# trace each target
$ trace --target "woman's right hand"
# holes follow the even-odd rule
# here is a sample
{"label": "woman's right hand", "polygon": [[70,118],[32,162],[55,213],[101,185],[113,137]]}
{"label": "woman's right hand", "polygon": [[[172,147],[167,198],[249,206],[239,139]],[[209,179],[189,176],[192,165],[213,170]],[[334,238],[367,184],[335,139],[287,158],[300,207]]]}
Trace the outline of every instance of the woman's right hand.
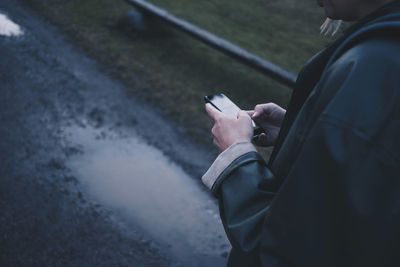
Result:
{"label": "woman's right hand", "polygon": [[264,129],[265,133],[262,133],[257,137],[253,140],[256,145],[261,146],[273,146],[277,140],[282,122],[286,112],[287,111],[276,104],[272,103],[268,103],[266,104],[260,104],[255,106],[254,110],[247,112],[251,117],[260,127]]}

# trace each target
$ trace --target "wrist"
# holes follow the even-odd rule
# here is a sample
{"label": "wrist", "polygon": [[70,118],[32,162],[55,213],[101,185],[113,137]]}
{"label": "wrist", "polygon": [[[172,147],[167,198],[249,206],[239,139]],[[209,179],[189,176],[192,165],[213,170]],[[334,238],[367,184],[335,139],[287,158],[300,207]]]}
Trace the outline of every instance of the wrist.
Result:
{"label": "wrist", "polygon": [[235,139],[228,143],[227,144],[227,145],[222,148],[224,149],[221,149],[221,153],[222,152],[235,145],[235,144],[242,143],[251,143],[252,139],[250,138],[244,137],[246,138],[241,138]]}

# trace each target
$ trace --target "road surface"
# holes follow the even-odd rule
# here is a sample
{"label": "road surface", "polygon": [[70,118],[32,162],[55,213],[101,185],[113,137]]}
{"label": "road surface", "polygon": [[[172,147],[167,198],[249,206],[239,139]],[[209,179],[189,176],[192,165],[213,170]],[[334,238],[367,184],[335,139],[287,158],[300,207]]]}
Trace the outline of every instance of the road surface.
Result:
{"label": "road surface", "polygon": [[0,149],[1,153],[0,160],[0,266],[224,266],[230,246],[225,236],[215,201],[199,182],[200,177],[212,161],[215,155],[192,143],[179,132],[180,125],[163,117],[162,112],[129,94],[124,86],[100,71],[97,63],[84,55],[81,50],[68,42],[68,38],[55,27],[15,0],[1,0],[0,5]]}

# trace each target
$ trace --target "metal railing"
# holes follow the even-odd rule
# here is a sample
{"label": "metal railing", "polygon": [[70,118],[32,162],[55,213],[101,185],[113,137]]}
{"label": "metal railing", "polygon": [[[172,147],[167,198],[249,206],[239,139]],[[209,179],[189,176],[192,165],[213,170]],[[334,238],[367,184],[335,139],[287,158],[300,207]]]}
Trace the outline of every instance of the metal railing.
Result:
{"label": "metal railing", "polygon": [[258,71],[287,86],[293,89],[297,76],[293,73],[288,71],[262,58],[247,51],[236,45],[190,23],[185,21],[154,5],[141,0],[125,0],[130,4],[137,8],[140,12],[154,16],[197,39],[210,46]]}

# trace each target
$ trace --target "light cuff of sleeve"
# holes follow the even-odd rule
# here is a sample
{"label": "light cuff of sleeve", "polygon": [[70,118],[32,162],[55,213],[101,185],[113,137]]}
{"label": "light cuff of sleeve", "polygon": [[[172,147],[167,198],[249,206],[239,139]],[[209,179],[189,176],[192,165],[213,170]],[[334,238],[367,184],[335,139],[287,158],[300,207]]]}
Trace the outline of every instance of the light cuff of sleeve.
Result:
{"label": "light cuff of sleeve", "polygon": [[232,145],[227,149],[220,154],[213,163],[208,170],[202,177],[202,182],[211,190],[218,178],[223,172],[234,160],[243,155],[250,152],[256,152],[255,147],[249,142],[237,142]]}

